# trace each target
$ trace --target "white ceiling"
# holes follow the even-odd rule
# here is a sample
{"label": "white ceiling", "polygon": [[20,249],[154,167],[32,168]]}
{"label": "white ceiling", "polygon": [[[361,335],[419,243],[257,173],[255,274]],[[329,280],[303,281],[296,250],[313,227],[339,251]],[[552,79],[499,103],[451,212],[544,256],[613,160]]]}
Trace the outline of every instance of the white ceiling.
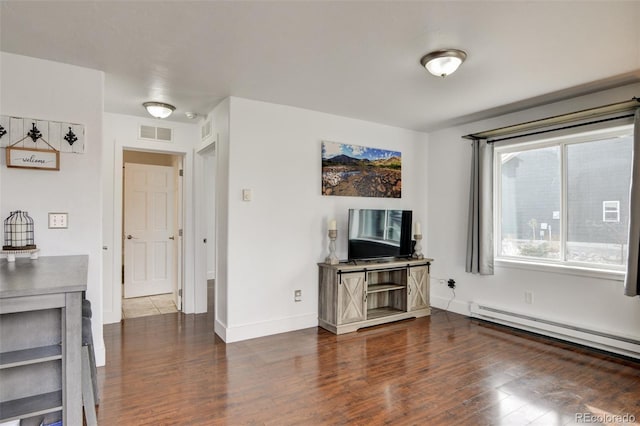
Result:
{"label": "white ceiling", "polygon": [[[343,2],[309,1],[274,2],[110,1],[0,1],[0,50],[102,70],[105,74],[105,111],[144,116],[142,102],[150,100],[166,101],[178,107],[173,119],[185,122],[184,111],[207,112],[229,95],[293,106],[407,128],[426,131],[546,101],[640,80],[640,1],[559,1],[381,2],[353,1]],[[453,47],[468,51],[468,59],[456,73],[444,79],[431,76],[419,64],[420,57],[431,50]]]}

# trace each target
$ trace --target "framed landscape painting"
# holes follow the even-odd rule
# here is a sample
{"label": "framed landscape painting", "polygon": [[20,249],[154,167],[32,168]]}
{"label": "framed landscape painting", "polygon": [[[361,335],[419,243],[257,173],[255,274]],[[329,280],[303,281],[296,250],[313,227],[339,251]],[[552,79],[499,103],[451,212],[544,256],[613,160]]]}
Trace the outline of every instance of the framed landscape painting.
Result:
{"label": "framed landscape painting", "polygon": [[368,197],[401,198],[401,156],[400,152],[340,143],[322,141],[322,195]]}

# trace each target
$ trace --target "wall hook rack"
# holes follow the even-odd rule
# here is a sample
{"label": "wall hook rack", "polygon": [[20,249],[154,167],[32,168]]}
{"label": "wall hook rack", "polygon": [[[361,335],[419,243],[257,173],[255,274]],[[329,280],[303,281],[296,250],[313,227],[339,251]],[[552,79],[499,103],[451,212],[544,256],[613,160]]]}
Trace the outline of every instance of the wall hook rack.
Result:
{"label": "wall hook rack", "polygon": [[37,128],[35,124],[36,123],[32,123],[32,128],[27,134],[27,136],[31,138],[34,143],[36,143],[38,139],[42,138],[42,133]]}
{"label": "wall hook rack", "polygon": [[86,131],[84,125],[71,122],[52,121],[34,118],[20,117],[5,115],[0,115],[0,148],[14,147],[12,148],[45,149],[50,147],[62,153],[84,154],[86,146]]}
{"label": "wall hook rack", "polygon": [[65,135],[64,140],[65,140],[72,146],[78,139],[74,133],[71,126],[68,127],[69,130],[67,134]]}

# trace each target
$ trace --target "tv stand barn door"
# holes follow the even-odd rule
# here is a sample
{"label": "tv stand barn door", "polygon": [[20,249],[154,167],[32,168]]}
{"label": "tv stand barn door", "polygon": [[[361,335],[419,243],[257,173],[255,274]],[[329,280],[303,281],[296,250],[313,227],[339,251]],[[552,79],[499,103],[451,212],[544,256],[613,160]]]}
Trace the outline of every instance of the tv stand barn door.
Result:
{"label": "tv stand barn door", "polygon": [[337,322],[341,325],[365,320],[366,309],[365,298],[365,272],[347,274],[338,277],[338,290],[337,294],[338,302]]}
{"label": "tv stand barn door", "polygon": [[399,259],[394,261],[370,262],[355,264],[342,263],[335,265],[319,264],[319,325],[329,331],[339,334],[355,331],[361,328],[411,318],[430,315],[429,296],[429,278],[431,259],[414,260],[410,259]]}
{"label": "tv stand barn door", "polygon": [[417,268],[411,268],[410,272],[408,275],[408,310],[411,311],[423,309],[430,307],[429,300],[429,273],[428,268],[419,267]]}

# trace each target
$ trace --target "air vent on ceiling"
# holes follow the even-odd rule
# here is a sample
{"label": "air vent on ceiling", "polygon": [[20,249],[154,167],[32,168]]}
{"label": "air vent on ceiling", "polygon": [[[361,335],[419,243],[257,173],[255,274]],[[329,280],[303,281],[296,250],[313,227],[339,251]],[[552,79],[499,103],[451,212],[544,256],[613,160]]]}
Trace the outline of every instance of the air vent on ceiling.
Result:
{"label": "air vent on ceiling", "polygon": [[172,141],[172,129],[170,128],[157,127],[153,126],[142,125],[140,126],[139,137],[140,139],[157,140],[157,141],[170,142]]}
{"label": "air vent on ceiling", "polygon": [[201,127],[201,138],[203,141],[207,139],[211,134],[212,130],[212,125],[211,120],[206,120]]}

